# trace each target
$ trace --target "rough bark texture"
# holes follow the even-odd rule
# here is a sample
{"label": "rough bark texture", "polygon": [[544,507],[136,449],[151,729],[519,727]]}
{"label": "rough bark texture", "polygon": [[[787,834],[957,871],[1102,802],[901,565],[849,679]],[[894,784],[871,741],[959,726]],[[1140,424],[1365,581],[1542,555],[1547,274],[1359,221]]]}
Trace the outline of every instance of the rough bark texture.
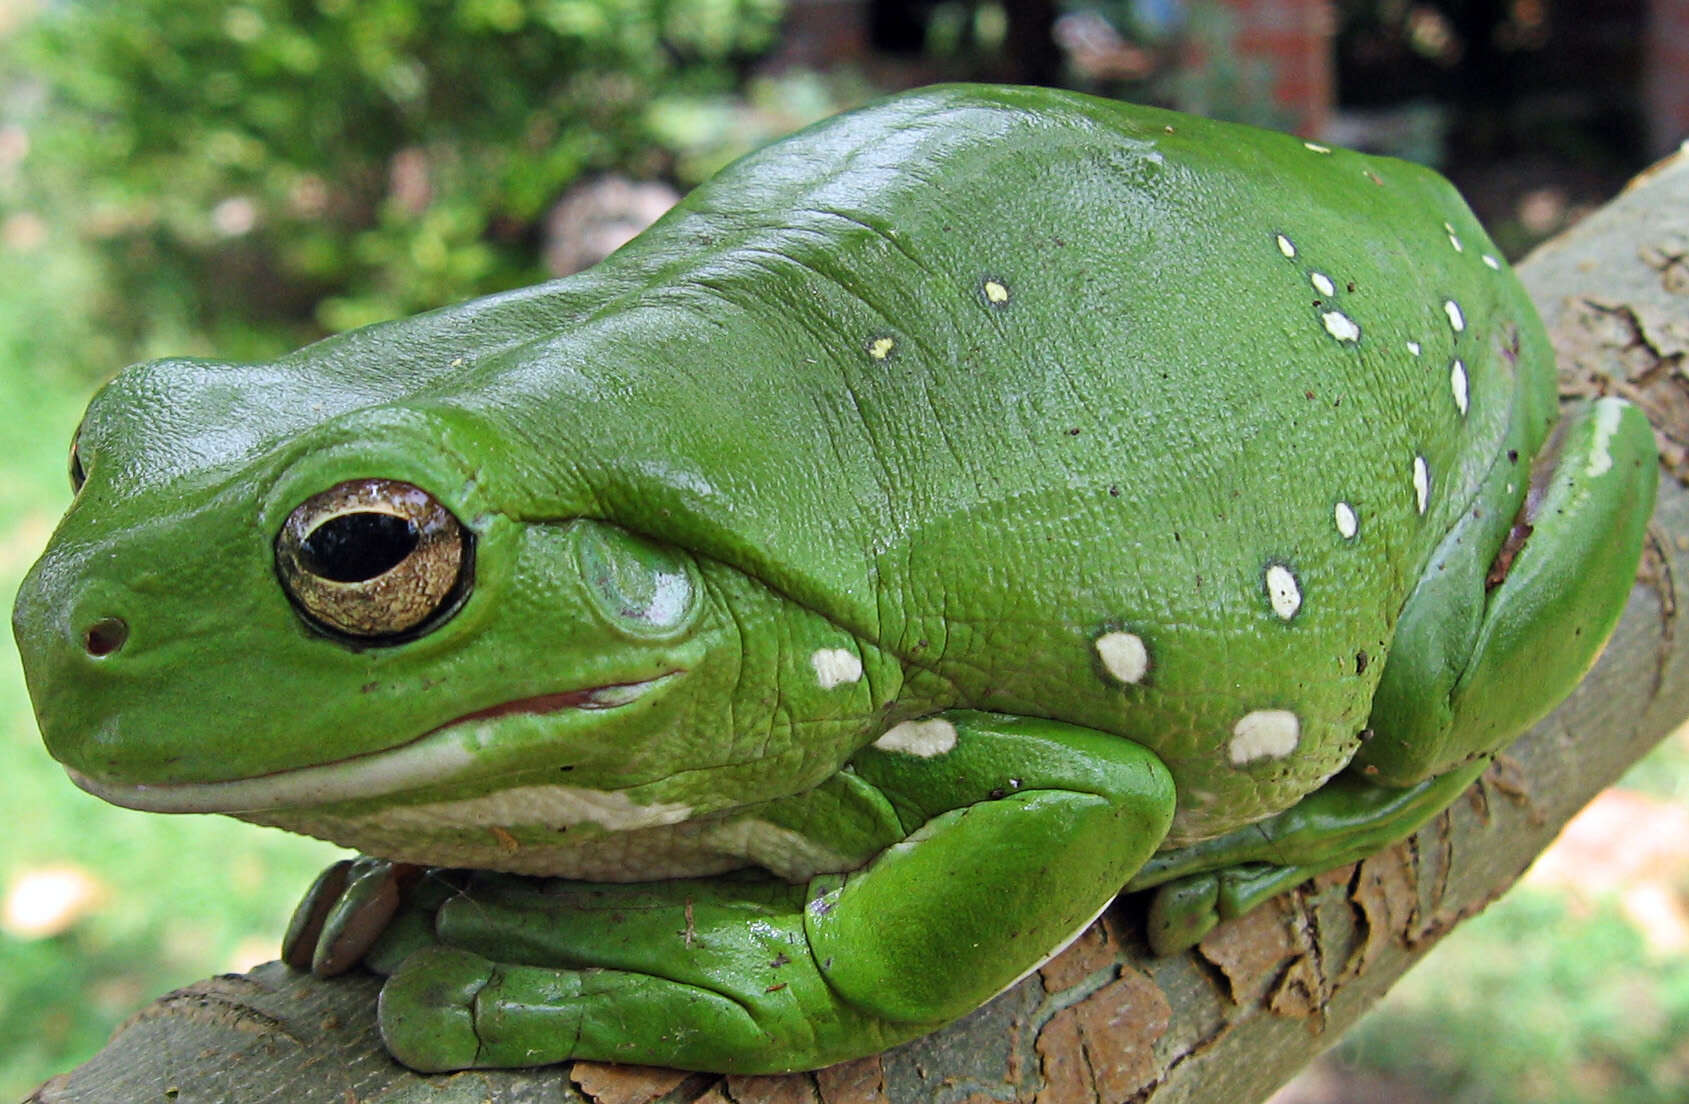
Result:
{"label": "rough bark texture", "polygon": [[133,1017],[94,1060],[38,1089],[38,1101],[288,1102],[295,1104],[590,1102],[597,1104],[846,1104],[1013,1101],[1053,1104],[1263,1100],[1350,1025],[1444,934],[1505,891],[1572,814],[1689,714],[1689,654],[1675,644],[1680,581],[1689,574],[1689,383],[1689,154],[1648,173],[1602,212],[1531,258],[1522,271],[1560,346],[1564,393],[1620,392],[1644,404],[1658,426],[1667,470],[1643,571],[1622,624],[1597,669],[1570,700],[1516,744],[1462,800],[1408,841],[1357,866],[1338,870],[1215,932],[1186,957],[1151,959],[1141,941],[1141,903],[1124,899],[1068,951],[1004,995],[948,1029],[877,1057],[790,1077],[722,1077],[580,1063],[516,1072],[416,1076],[387,1059],[373,1029],[377,981],[365,976],[318,982],[270,963],[244,976],[223,976],[171,993]]}

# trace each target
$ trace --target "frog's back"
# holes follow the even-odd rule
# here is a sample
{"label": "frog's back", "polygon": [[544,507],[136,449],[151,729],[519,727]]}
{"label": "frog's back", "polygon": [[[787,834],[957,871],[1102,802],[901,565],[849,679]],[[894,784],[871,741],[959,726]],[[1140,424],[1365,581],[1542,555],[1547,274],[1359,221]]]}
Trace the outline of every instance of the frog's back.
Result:
{"label": "frog's back", "polygon": [[639,410],[638,420],[569,430],[587,439],[549,479],[552,511],[581,509],[581,498],[647,532],[673,532],[896,652],[958,704],[1060,718],[1129,735],[1161,753],[1182,787],[1176,838],[1205,835],[1284,806],[1346,763],[1357,746],[1399,610],[1437,543],[1471,502],[1481,477],[1511,448],[1530,456],[1554,415],[1550,356],[1525,294],[1452,188],[1429,171],[1272,134],[1064,93],[958,86],[902,96],[810,129],[728,169],[596,274],[607,293],[592,324],[554,352],[593,363],[592,393]]}

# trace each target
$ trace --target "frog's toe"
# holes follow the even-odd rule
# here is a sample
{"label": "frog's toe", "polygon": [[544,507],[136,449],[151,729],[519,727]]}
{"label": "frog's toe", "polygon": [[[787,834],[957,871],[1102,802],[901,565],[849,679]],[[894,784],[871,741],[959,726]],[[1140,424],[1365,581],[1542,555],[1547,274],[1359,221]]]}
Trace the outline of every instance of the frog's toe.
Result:
{"label": "frog's toe", "polygon": [[380,942],[397,915],[408,892],[422,874],[419,867],[366,857],[334,863],[319,876],[294,912],[282,942],[281,957],[288,965],[326,978],[351,970]]}
{"label": "frog's toe", "polygon": [[328,911],[316,942],[310,968],[319,977],[337,976],[357,965],[382,936],[398,911],[407,888],[416,880],[421,868],[361,856],[351,864],[344,889]]}
{"label": "frog's toe", "polygon": [[313,883],[293,912],[282,941],[281,960],[298,971],[311,969],[316,950],[329,914],[346,888],[352,861],[348,859],[339,861],[326,868]]}
{"label": "frog's toe", "polygon": [[1220,920],[1220,879],[1215,873],[1193,875],[1167,884],[1155,891],[1150,903],[1146,932],[1152,951],[1160,956],[1180,953],[1197,944]]}
{"label": "frog's toe", "polygon": [[413,953],[382,987],[378,1004],[378,1022],[385,1045],[396,1060],[423,1073],[471,1068],[483,1064],[481,1042],[475,1025],[477,996],[497,977],[498,967],[492,961],[470,952],[444,947],[428,947]]}

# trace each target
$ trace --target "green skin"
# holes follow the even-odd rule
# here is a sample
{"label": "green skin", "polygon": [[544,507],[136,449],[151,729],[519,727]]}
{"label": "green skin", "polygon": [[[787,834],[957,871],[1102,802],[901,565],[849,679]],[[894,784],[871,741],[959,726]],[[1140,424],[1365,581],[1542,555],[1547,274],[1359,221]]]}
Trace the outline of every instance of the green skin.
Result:
{"label": "green skin", "polygon": [[[224,813],[332,839],[377,857],[326,873],[297,915],[285,956],[328,974],[362,961],[385,973],[381,1030],[398,1059],[424,1070],[597,1059],[739,1072],[811,1068],[888,1047],[966,1013],[1037,966],[1126,888],[1154,888],[1149,939],[1165,953],[1316,872],[1374,853],[1447,805],[1506,743],[1571,691],[1610,634],[1631,588],[1655,483],[1649,426],[1625,403],[1598,400],[1559,426],[1552,352],[1521,287],[1449,184],[1428,170],[1229,125],[1055,91],[951,85],[897,96],[815,126],[736,163],[592,272],[332,338],[268,365],[169,360],[129,368],[92,400],[73,462],[86,484],[19,595],[14,626],[46,744],[83,788],[133,808]],[[474,548],[445,591],[372,568],[333,576],[371,620],[351,633],[321,613],[284,551],[288,521],[330,487],[375,478],[420,487],[469,533]]]}

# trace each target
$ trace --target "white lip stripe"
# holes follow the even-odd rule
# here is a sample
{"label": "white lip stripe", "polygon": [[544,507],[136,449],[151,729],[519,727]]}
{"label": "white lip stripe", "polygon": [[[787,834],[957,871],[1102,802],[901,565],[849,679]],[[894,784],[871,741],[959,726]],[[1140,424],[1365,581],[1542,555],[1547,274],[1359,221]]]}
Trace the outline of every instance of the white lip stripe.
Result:
{"label": "white lip stripe", "polygon": [[[335,762],[226,781],[164,784],[118,784],[101,782],[67,767],[67,772],[75,785],[115,805],[151,812],[245,813],[274,809],[291,809],[374,797],[435,784],[469,772],[484,756],[478,749],[466,745],[464,729],[497,725],[502,717],[446,725],[407,744]],[[678,671],[638,685],[648,692],[680,676]]]}

